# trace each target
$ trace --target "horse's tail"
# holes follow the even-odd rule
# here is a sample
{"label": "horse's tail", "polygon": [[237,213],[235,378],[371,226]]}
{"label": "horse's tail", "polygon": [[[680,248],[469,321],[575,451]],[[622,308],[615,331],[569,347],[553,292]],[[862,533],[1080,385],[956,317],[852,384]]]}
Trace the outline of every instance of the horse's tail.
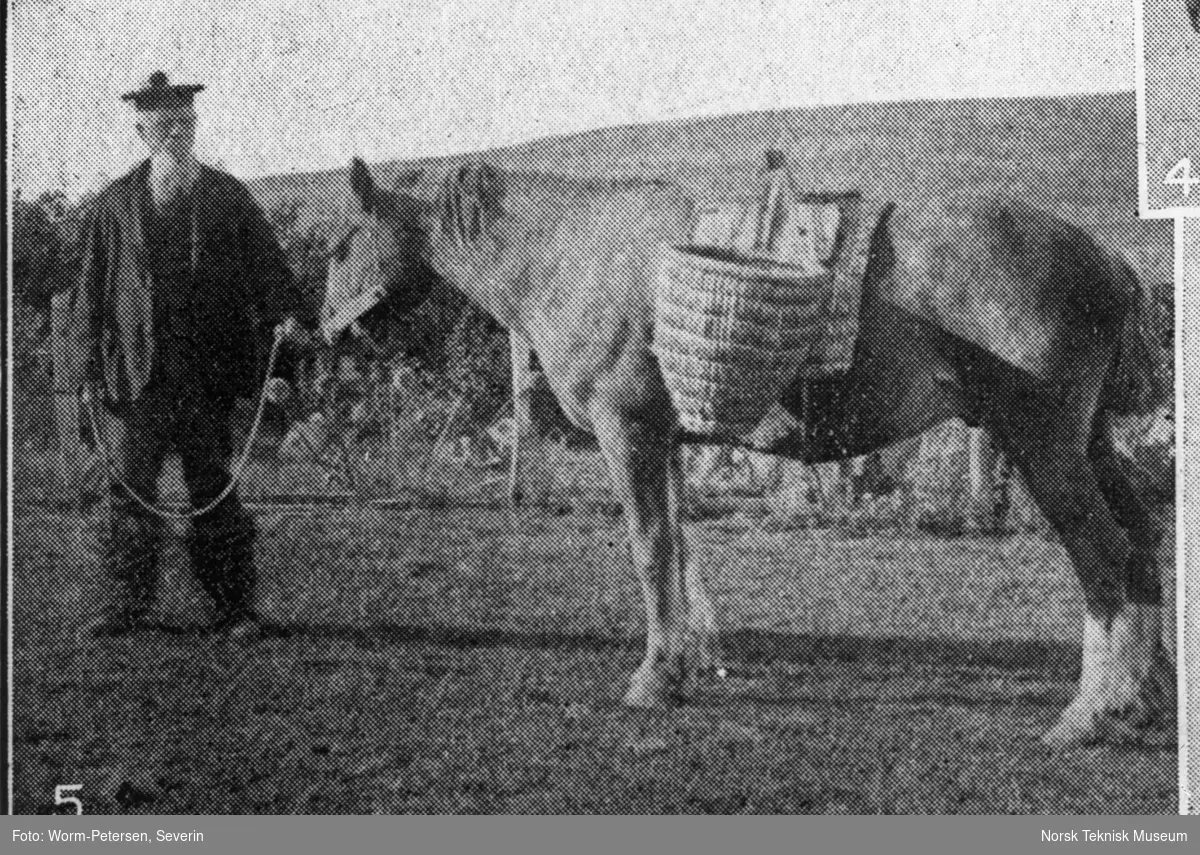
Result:
{"label": "horse's tail", "polygon": [[1119,415],[1146,414],[1169,400],[1172,392],[1163,370],[1162,350],[1157,343],[1154,327],[1154,305],[1149,302],[1147,293],[1129,266],[1120,262],[1118,275],[1125,280],[1124,285],[1130,297],[1121,326],[1118,344],[1099,401],[1102,408]]}

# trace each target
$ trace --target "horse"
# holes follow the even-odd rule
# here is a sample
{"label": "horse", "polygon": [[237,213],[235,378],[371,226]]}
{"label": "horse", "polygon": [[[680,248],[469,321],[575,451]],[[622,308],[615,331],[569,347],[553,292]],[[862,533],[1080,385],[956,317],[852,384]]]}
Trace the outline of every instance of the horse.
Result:
{"label": "horse", "polygon": [[[1149,411],[1169,397],[1149,332],[1142,287],[1127,262],[1072,224],[1022,201],[964,196],[891,206],[873,225],[861,300],[859,333],[849,371],[827,379],[789,383],[771,412],[778,425],[734,442],[750,450],[819,464],[865,454],[954,418],[985,428],[1016,467],[1070,556],[1086,602],[1080,677],[1076,695],[1042,739],[1055,749],[1085,743],[1150,722],[1174,701],[1174,663],[1159,638],[1161,601],[1154,554],[1166,535],[1111,439],[1113,420]],[[635,708],[662,708],[680,700],[698,677],[716,672],[714,611],[698,568],[689,560],[680,517],[683,489],[679,445],[714,441],[682,429],[654,350],[654,277],[661,246],[686,244],[697,221],[697,202],[677,185],[657,179],[586,180],[539,173],[507,172],[480,160],[406,173],[388,191],[357,157],[348,174],[359,220],[331,253],[322,318],[329,318],[366,283],[399,300],[411,300],[405,289],[434,277],[458,289],[534,351],[567,419],[597,439],[626,522],[632,558],[645,597],[645,656],[631,677],[623,702]],[[338,341],[342,331],[325,328],[327,340]]]}

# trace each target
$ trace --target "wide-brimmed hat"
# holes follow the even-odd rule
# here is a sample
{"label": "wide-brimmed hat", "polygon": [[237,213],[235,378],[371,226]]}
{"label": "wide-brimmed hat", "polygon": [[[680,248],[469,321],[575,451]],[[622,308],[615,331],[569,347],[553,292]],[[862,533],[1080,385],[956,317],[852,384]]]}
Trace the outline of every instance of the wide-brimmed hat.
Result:
{"label": "wide-brimmed hat", "polygon": [[191,104],[196,93],[206,88],[200,84],[171,84],[165,72],[156,71],[147,78],[142,88],[122,95],[122,100],[132,102],[138,110],[148,110],[168,106],[177,106]]}

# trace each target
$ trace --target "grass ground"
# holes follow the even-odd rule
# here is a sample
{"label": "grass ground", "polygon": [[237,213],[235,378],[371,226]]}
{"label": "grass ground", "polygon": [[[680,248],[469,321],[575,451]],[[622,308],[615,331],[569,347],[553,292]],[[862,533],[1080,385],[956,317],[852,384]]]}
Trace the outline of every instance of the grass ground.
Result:
{"label": "grass ground", "polygon": [[74,629],[95,597],[94,520],[26,506],[15,518],[15,808],[17,813],[51,812],[55,784],[78,783],[88,813],[396,812],[665,813],[980,813],[1147,814],[1176,812],[1176,739],[1171,728],[1148,731],[1141,742],[1048,755],[1036,740],[1070,699],[1078,669],[1081,602],[1061,548],[1036,537],[943,540],[918,536],[847,538],[829,532],[764,529],[742,513],[693,523],[689,534],[719,613],[728,678],[698,686],[684,706],[664,713],[629,712],[619,704],[625,681],[639,660],[643,617],[619,519],[599,512],[509,514],[495,509],[261,508],[261,605],[273,628],[267,638],[243,650],[203,634],[204,609],[175,540],[168,551],[158,611],[170,630],[87,644],[74,642]]}
{"label": "grass ground", "polygon": [[[263,610],[275,626],[271,637],[244,651],[202,635],[203,608],[174,544],[160,609],[176,630],[90,645],[75,644],[74,629],[95,597],[94,534],[80,517],[49,508],[55,492],[44,473],[27,469],[18,479],[19,507],[14,527],[15,808],[24,813],[52,810],[55,784],[80,783],[87,812],[682,812],[1174,814],[1177,752],[1173,728],[1148,732],[1141,743],[1047,755],[1036,741],[1071,697],[1078,671],[1081,602],[1061,548],[1030,534],[997,540],[942,540],[899,531],[850,539],[794,526],[794,508],[769,525],[728,500],[690,526],[695,557],[703,563],[720,614],[729,679],[699,687],[688,705],[665,714],[633,713],[617,703],[640,656],[641,597],[627,562],[621,525],[598,500],[573,503],[574,513],[509,516],[447,489],[445,509],[260,508]],[[596,176],[665,175],[708,201],[744,198],[757,183],[765,147],[784,146],[801,185],[815,190],[854,187],[903,202],[964,190],[1005,193],[1041,205],[1075,222],[1130,259],[1144,283],[1171,281],[1171,225],[1136,220],[1135,99],[1121,94],[1056,99],[862,105],[610,129],[488,154],[500,166]],[[254,188],[265,205],[301,200],[306,226],[350,209],[345,173],[264,178]],[[264,492],[312,487],[313,471],[252,472],[251,486]]]}

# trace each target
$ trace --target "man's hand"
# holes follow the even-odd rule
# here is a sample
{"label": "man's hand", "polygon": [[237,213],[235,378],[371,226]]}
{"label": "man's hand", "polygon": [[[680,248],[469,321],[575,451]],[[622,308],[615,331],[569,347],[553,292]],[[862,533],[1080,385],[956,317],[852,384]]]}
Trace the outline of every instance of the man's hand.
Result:
{"label": "man's hand", "polygon": [[298,348],[303,348],[312,346],[314,342],[313,336],[293,317],[289,317],[274,328],[274,333],[277,340],[282,344]]}
{"label": "man's hand", "polygon": [[280,377],[272,377],[267,382],[264,392],[267,401],[273,404],[279,405],[283,405],[291,398],[292,392],[290,384],[284,379]]}

